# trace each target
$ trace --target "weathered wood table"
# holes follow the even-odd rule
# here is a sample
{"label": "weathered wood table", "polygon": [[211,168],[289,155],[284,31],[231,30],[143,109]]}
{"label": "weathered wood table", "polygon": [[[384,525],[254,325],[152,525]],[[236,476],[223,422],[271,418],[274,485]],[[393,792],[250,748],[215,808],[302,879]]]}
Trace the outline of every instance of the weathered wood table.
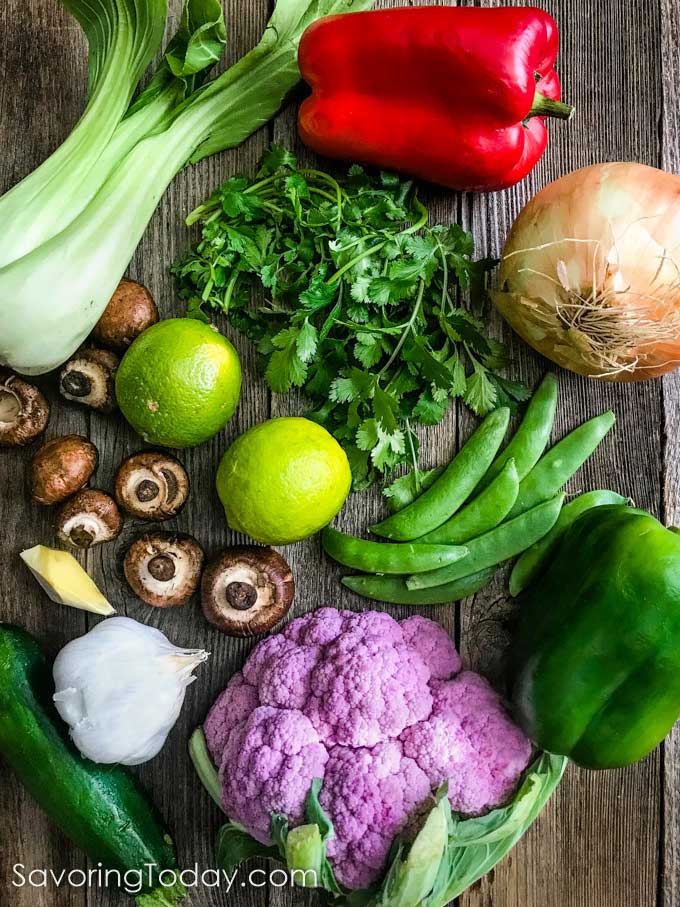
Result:
{"label": "weathered wood table", "polygon": [[[680,3],[676,0],[543,0],[563,33],[559,65],[567,100],[578,108],[572,124],[552,124],[550,150],[531,177],[513,190],[488,196],[429,194],[435,216],[458,221],[474,232],[480,252],[496,253],[521,204],[548,181],[578,167],[600,161],[633,160],[680,171]],[[459,899],[462,907],[680,907],[680,736],[678,732],[645,762],[627,770],[595,775],[570,768],[556,797],[520,845],[495,871]],[[83,104],[87,52],[79,29],[54,0],[5,0],[0,9],[0,189],[5,190],[41,161],[68,132]],[[213,656],[189,692],[181,718],[162,754],[139,772],[175,831],[181,864],[209,866],[220,816],[193,774],[186,752],[187,737],[246,653],[249,645],[212,632],[195,604],[174,612],[155,611],[133,599],[121,577],[120,558],[137,526],[129,523],[119,541],[89,553],[86,564],[120,612],[161,627],[177,644],[208,647]],[[573,488],[610,487],[623,492],[670,524],[680,517],[680,375],[630,387],[589,382],[562,372],[558,436],[582,419],[612,407],[619,418],[615,432],[573,484]],[[85,614],[50,604],[18,559],[20,549],[54,540],[50,513],[29,503],[24,477],[27,452],[0,451],[0,619],[24,624],[54,651],[93,624]],[[52,827],[5,768],[0,769],[0,906],[5,907],[105,907],[129,902],[114,891],[49,886],[45,889],[13,887],[13,864],[58,870],[85,867],[84,858]],[[130,272],[150,287],[164,315],[182,312],[167,266],[189,242],[182,218],[229,174],[251,170],[271,139],[295,145],[294,118],[289,111],[235,152],[218,155],[185,172],[168,191],[138,251]],[[217,463],[228,442],[244,429],[269,415],[303,411],[302,401],[270,397],[257,371],[252,349],[237,338],[246,373],[244,394],[236,417],[225,433],[198,449],[183,454],[194,487],[190,504],[172,526],[195,535],[212,555],[230,540],[212,484]],[[508,641],[506,620],[512,609],[502,579],[460,608],[436,607],[428,612],[455,632],[467,661],[499,682]],[[55,400],[53,379],[43,383],[54,405],[49,436],[75,432],[89,436],[102,454],[96,484],[109,489],[115,465],[142,445],[120,417],[104,418]],[[325,604],[361,608],[361,602],[339,587],[336,571],[322,557],[317,539],[287,549],[298,582],[297,613]],[[230,60],[239,56],[258,39],[268,14],[268,0],[226,0]],[[245,887],[229,892],[205,888],[191,893],[191,905],[318,904],[313,895]],[[424,457],[433,464],[444,461],[472,429],[469,414],[460,411],[423,436]],[[534,384],[547,367],[495,320],[495,327],[512,346],[513,376]],[[352,497],[341,518],[345,529],[358,530],[379,513],[379,493]],[[45,286],[45,307],[50,306],[50,288]]]}

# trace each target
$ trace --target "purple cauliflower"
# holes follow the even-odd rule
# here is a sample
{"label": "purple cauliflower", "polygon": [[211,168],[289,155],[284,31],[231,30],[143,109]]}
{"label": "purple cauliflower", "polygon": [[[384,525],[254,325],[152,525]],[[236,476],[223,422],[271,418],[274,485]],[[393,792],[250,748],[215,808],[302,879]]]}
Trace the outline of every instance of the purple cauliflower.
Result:
{"label": "purple cauliflower", "polygon": [[269,845],[271,814],[284,814],[292,827],[303,822],[306,797],[315,778],[323,780],[320,802],[334,824],[335,837],[328,842],[328,857],[339,881],[349,888],[365,888],[381,877],[394,837],[417,817],[441,783],[447,782],[452,809],[468,815],[479,815],[507,801],[531,758],[531,744],[509,717],[498,694],[477,674],[461,671],[461,659],[444,628],[418,615],[399,623],[384,612],[355,613],[324,608],[291,622],[284,631],[261,642],[212,707],[204,726],[208,748],[219,770],[224,810],[261,842]]}

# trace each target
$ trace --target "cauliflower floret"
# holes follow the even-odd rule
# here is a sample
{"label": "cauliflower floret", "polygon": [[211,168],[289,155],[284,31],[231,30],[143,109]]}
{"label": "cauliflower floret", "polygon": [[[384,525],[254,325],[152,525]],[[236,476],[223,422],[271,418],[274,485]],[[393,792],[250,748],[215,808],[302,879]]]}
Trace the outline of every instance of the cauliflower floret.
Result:
{"label": "cauliflower floret", "polygon": [[223,751],[219,775],[222,788],[223,805],[228,815],[245,826],[259,842],[271,844],[270,827],[272,813],[281,813],[287,816],[291,825],[299,824],[303,819],[305,802],[313,780],[324,776],[328,754],[311,723],[301,712],[262,706],[255,709],[247,721],[237,726],[228,739]]}
{"label": "cauliflower floret", "polygon": [[324,646],[334,641],[343,631],[347,623],[352,621],[356,616],[353,612],[342,611],[329,607],[324,607],[302,617],[295,619],[288,624],[284,631],[286,638],[300,645],[307,646]]}
{"label": "cauliflower floret", "polygon": [[407,727],[427,717],[431,711],[432,699],[428,684],[431,672],[414,647],[405,641],[399,624],[386,614],[375,615],[381,620],[367,620],[368,614],[358,616],[344,633],[325,649],[324,657],[311,675],[311,698],[305,711],[327,744],[350,746],[371,746],[397,736]]}
{"label": "cauliflower floret", "polygon": [[477,815],[504,802],[512,792],[519,777],[530,761],[532,745],[522,732],[510,719],[498,695],[483,677],[471,672],[463,672],[454,679],[433,685],[434,699],[432,714],[428,719],[404,731],[401,738],[405,755],[414,759],[427,775],[433,788],[448,780],[448,796],[453,809],[466,814]]}
{"label": "cauliflower floret", "polygon": [[394,838],[430,793],[430,780],[414,761],[403,756],[401,746],[396,740],[370,747],[357,749],[337,746],[331,750],[320,801],[334,824],[335,836],[328,844],[328,854],[338,880],[349,888],[364,888],[376,881],[382,873]]}
{"label": "cauliflower floret", "polygon": [[222,760],[222,754],[227,741],[234,728],[249,717],[259,704],[259,697],[257,688],[245,681],[242,672],[237,672],[231,679],[225,689],[213,705],[209,712],[204,725],[204,731],[208,748],[215,762],[219,766]]}
{"label": "cauliflower floret", "polygon": [[426,618],[415,615],[401,622],[401,628],[404,638],[420,655],[430,670],[432,678],[441,679],[447,679],[452,677],[460,671],[462,662],[459,654],[452,639],[442,626]]}

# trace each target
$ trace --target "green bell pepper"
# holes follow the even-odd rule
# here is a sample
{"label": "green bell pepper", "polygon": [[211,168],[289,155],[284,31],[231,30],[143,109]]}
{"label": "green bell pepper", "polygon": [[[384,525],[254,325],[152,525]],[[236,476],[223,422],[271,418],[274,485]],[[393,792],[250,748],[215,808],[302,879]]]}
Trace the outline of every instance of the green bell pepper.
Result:
{"label": "green bell pepper", "polygon": [[545,751],[568,756],[586,768],[603,769],[625,766],[643,758],[663,740],[680,714],[680,534],[665,528],[648,513],[621,505],[598,507],[583,514],[568,531],[547,568],[520,599],[519,631],[514,651],[515,673],[513,697],[517,718],[527,734]]}

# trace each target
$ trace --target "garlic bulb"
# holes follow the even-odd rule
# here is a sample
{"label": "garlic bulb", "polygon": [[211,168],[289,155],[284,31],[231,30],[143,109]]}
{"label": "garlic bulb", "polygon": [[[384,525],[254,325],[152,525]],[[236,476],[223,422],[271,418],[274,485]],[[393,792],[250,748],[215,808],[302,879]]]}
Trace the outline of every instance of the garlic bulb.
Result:
{"label": "garlic bulb", "polygon": [[160,751],[181,710],[187,686],[194,681],[193,670],[209,656],[204,650],[176,648],[159,630],[125,617],[115,617],[103,621],[83,636],[67,644],[56,657],[53,669],[55,688],[54,701],[59,714],[69,726],[72,739],[82,754],[97,763],[134,765],[149,761]]}

